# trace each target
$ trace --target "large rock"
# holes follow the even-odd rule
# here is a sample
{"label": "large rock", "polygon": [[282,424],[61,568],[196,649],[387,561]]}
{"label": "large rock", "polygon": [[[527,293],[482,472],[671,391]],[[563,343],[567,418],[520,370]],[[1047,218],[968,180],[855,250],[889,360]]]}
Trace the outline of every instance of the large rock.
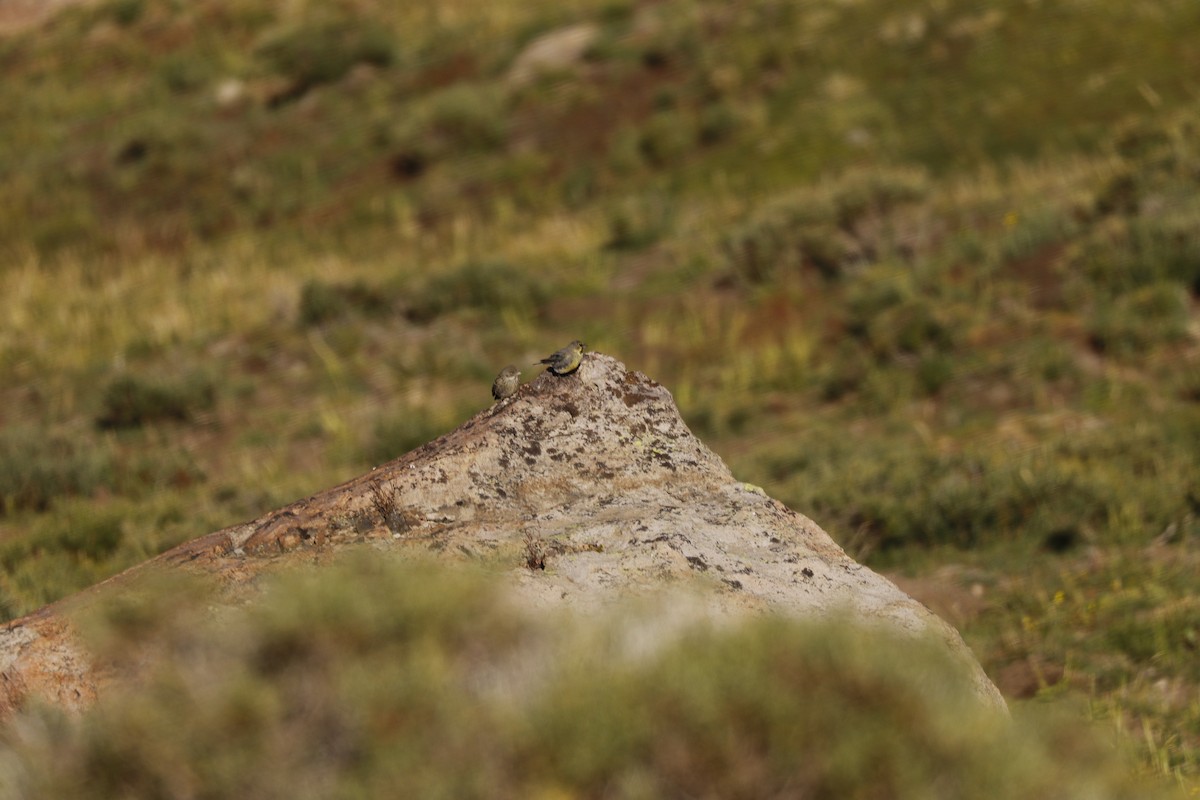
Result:
{"label": "large rock", "polygon": [[[536,606],[609,607],[626,598],[674,596],[687,601],[662,606],[729,622],[746,613],[775,611],[802,617],[842,614],[847,618],[940,639],[973,677],[980,703],[1000,709],[1005,704],[955,630],[882,577],[853,561],[814,522],[734,478],[722,461],[689,432],[666,388],[608,356],[593,353],[568,377],[544,374],[451,432],[356,479],[243,524],[199,538],[93,588],[0,628],[0,711],[12,710],[33,694],[69,708],[83,708],[102,693],[109,677],[93,666],[71,628],[68,611],[128,586],[132,578],[151,570],[190,570],[216,574],[229,603],[253,598],[256,577],[264,571],[364,543],[386,550],[432,551],[445,557],[485,559],[509,574],[515,595]],[[680,626],[675,618],[662,626],[663,636]]]}

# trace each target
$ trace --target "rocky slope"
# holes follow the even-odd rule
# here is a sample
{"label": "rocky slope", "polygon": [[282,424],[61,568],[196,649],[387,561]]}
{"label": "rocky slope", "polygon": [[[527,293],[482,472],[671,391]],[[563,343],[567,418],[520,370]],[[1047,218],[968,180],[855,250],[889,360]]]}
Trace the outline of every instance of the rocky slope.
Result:
{"label": "rocky slope", "polygon": [[981,703],[1003,709],[1004,703],[955,630],[882,577],[853,561],[812,521],[734,478],[722,461],[689,432],[666,388],[610,357],[592,353],[574,374],[561,377],[544,374],[451,432],[360,477],[246,523],[189,542],[89,590],[0,628],[0,711],[12,710],[34,694],[71,709],[88,705],[112,679],[88,657],[72,629],[72,612],[124,588],[149,571],[184,570],[214,574],[230,603],[252,600],[258,575],[285,564],[322,559],[353,545],[434,553],[448,559],[475,559],[509,576],[515,595],[536,607],[604,608],[631,597],[673,598],[660,607],[677,618],[658,627],[663,636],[683,618],[730,621],[745,613],[776,611],[804,617],[842,613],[854,619],[940,639],[972,675]]}

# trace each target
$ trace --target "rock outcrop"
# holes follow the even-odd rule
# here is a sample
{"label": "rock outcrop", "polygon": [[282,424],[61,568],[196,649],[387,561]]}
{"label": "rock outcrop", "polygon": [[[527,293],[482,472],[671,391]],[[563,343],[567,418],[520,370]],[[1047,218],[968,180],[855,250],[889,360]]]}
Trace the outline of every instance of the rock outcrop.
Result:
{"label": "rock outcrop", "polygon": [[0,628],[0,713],[13,709],[33,694],[68,708],[83,708],[103,692],[108,677],[94,666],[71,628],[70,610],[118,590],[147,570],[187,570],[215,574],[230,603],[253,597],[256,577],[283,564],[316,560],[353,545],[437,553],[446,558],[482,559],[509,575],[516,596],[536,606],[604,607],[631,596],[650,596],[666,591],[688,592],[711,618],[734,619],[740,614],[773,611],[804,617],[843,613],[865,622],[940,638],[972,676],[981,703],[1003,709],[1004,702],[953,628],[877,574],[853,561],[811,520],[734,478],[724,463],[687,429],[666,388],[606,355],[591,353],[575,373],[560,378],[546,373],[453,431],[354,480],[272,512],[259,519],[196,539],[73,597]]}

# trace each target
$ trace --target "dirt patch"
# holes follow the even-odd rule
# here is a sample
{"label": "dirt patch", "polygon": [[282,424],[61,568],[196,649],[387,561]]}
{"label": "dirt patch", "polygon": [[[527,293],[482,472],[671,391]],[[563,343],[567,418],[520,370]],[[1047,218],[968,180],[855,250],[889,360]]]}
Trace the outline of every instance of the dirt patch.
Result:
{"label": "dirt patch", "polygon": [[40,24],[63,8],[84,3],[91,0],[0,0],[0,36],[15,34]]}

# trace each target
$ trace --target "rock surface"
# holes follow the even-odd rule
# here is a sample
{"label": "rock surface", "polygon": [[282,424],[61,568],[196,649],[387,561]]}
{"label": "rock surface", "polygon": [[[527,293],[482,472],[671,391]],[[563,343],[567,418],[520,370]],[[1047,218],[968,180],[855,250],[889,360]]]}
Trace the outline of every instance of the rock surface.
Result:
{"label": "rock surface", "polygon": [[507,75],[509,86],[520,87],[529,84],[540,75],[570,68],[582,61],[588,49],[601,33],[599,27],[591,23],[581,23],[556,30],[540,36],[524,48],[514,61]]}
{"label": "rock surface", "polygon": [[93,665],[71,629],[69,611],[120,589],[145,571],[180,569],[215,574],[231,603],[251,597],[257,575],[287,563],[318,560],[340,549],[362,543],[388,550],[410,549],[484,561],[507,573],[517,596],[536,607],[601,608],[631,597],[686,591],[710,618],[735,619],[741,614],[773,610],[802,617],[846,613],[859,620],[917,634],[933,634],[964,663],[982,704],[1003,709],[1004,703],[955,630],[882,577],[853,561],[814,522],[734,478],[722,461],[689,432],[666,388],[608,356],[590,353],[576,372],[562,378],[545,373],[451,432],[356,479],[243,524],[196,539],[75,596],[0,628],[0,714],[12,710],[33,694],[70,709],[86,707],[103,691],[108,678]]}

